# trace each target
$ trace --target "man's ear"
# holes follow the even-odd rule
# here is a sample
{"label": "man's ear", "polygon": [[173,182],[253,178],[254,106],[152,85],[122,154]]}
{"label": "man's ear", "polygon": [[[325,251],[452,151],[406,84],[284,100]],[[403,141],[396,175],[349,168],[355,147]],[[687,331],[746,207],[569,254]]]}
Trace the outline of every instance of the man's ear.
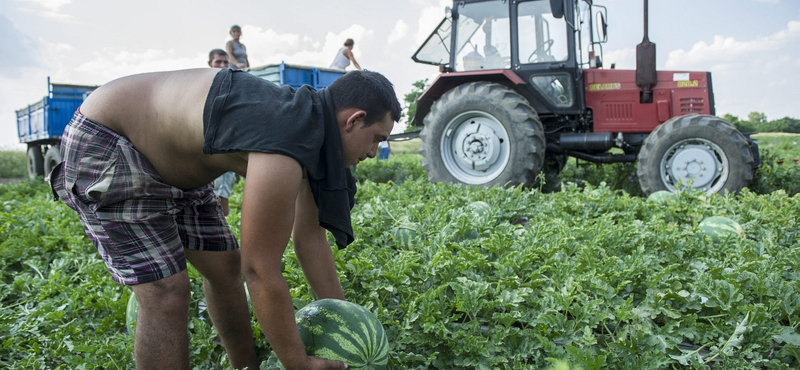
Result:
{"label": "man's ear", "polygon": [[346,112],[345,117],[346,115],[345,128],[344,126],[345,131],[350,132],[356,128],[360,127],[365,123],[366,113],[364,110],[354,108],[352,111]]}

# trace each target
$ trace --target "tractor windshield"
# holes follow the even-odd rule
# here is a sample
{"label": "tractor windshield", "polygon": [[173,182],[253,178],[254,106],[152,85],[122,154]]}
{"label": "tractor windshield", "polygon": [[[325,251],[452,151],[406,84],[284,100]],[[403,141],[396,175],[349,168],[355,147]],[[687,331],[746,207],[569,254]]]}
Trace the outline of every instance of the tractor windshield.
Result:
{"label": "tractor windshield", "polygon": [[[514,57],[514,64],[530,64],[560,62],[566,61],[569,57],[569,51],[567,24],[564,17],[556,18],[552,15],[549,1],[545,0],[520,1],[517,6],[517,19],[511,24],[509,17],[509,7],[507,1],[458,2],[454,11],[457,21],[453,22],[453,18],[446,17],[412,57],[415,62],[437,65],[450,65],[451,52],[455,54],[454,65],[450,66],[451,71],[465,71],[495,69],[510,69],[512,62],[511,33],[515,31],[518,42],[518,56]],[[451,51],[451,37],[454,33],[456,47]]]}
{"label": "tractor windshield", "polygon": [[428,64],[439,65],[449,64],[450,56],[450,51],[451,19],[448,17],[441,21],[439,25],[412,57],[415,62]]}
{"label": "tractor windshield", "polygon": [[549,2],[540,0],[520,3],[518,9],[518,24],[519,58],[521,64],[560,62],[568,59],[567,27],[564,17],[556,18],[552,15]]}
{"label": "tractor windshield", "polygon": [[456,27],[456,54],[454,70],[459,71],[465,71],[487,69],[510,69],[510,29],[508,7],[504,2],[490,2],[472,3],[461,5],[458,10],[459,15]]}

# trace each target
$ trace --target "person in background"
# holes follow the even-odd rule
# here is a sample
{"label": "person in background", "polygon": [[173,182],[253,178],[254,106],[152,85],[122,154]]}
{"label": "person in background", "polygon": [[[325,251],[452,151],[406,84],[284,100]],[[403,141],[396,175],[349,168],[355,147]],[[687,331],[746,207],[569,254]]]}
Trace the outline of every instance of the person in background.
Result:
{"label": "person in background", "polygon": [[220,49],[214,49],[210,51],[208,63],[209,67],[216,68],[229,68],[229,61],[228,54],[224,50]]}
{"label": "person in background", "polygon": [[230,34],[233,40],[229,40],[226,44],[226,48],[227,54],[231,57],[230,62],[232,68],[234,67],[240,69],[248,68],[250,66],[245,45],[239,42],[242,33],[241,28],[237,25],[233,25],[230,29]]}
{"label": "person in background", "polygon": [[348,38],[345,42],[343,47],[339,49],[330,67],[331,68],[344,70],[350,64],[351,60],[356,69],[360,70],[362,69],[358,63],[355,59],[352,51],[354,44],[353,39]]}
{"label": "person in background", "polygon": [[[229,199],[236,181],[236,174],[233,172],[226,172],[226,173],[214,180],[214,194],[219,198],[221,207],[225,216],[229,215]],[[211,68],[228,68],[229,64],[228,55],[224,50],[218,49],[213,49],[209,54],[209,59],[208,63]]]}
{"label": "person in background", "polygon": [[390,146],[389,141],[381,141],[378,145],[378,160],[384,160],[389,158],[390,148]]}

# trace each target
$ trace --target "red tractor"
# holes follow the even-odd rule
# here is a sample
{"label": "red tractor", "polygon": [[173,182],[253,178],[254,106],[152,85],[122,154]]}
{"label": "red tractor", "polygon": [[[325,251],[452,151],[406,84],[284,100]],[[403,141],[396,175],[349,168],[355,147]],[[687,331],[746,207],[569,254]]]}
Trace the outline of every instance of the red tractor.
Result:
{"label": "red tractor", "polygon": [[431,181],[480,185],[533,186],[539,173],[558,175],[569,157],[595,163],[638,162],[637,172],[642,189],[647,194],[660,190],[676,191],[682,187],[690,187],[712,193],[736,192],[749,185],[759,161],[758,145],[715,114],[711,75],[707,72],[679,71],[656,71],[655,46],[647,38],[647,0],[644,4],[645,30],[643,42],[637,46],[637,70],[606,69],[602,65],[602,45],[607,39],[607,9],[588,0],[455,0],[447,15],[412,58],[415,62],[437,65],[441,73],[419,98],[412,126],[423,126],[419,133],[423,165]]}

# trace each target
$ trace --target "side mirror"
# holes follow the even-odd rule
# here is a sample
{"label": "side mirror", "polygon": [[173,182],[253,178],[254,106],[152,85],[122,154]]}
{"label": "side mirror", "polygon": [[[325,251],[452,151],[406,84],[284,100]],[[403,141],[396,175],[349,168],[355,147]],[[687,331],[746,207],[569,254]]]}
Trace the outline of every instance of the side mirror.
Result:
{"label": "side mirror", "polygon": [[563,18],[564,14],[564,4],[563,0],[550,0],[550,5],[553,17],[558,18]]}
{"label": "side mirror", "polygon": [[596,14],[596,23],[597,27],[598,41],[603,43],[606,42],[608,37],[607,32],[607,23],[604,16],[602,12],[598,11]]}

